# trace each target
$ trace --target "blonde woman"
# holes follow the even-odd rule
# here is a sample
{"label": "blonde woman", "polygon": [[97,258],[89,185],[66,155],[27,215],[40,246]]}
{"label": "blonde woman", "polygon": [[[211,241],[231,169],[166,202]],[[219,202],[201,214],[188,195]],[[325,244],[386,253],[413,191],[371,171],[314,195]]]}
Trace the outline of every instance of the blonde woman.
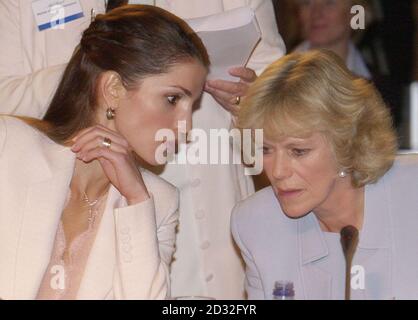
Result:
{"label": "blonde woman", "polygon": [[358,278],[350,293],[352,299],[369,299],[418,298],[418,232],[418,203],[415,198],[418,187],[418,157],[414,155],[395,157],[396,141],[389,113],[373,85],[349,72],[344,63],[337,55],[329,51],[313,51],[305,54],[295,53],[288,55],[269,66],[252,87],[239,116],[240,128],[264,128],[263,159],[264,169],[272,185],[236,205],[232,217],[232,232],[246,263],[246,289],[250,299],[271,299],[276,280],[293,282],[295,299],[345,299],[345,261],[340,241],[340,231],[349,224],[359,230],[359,241],[352,265]]}

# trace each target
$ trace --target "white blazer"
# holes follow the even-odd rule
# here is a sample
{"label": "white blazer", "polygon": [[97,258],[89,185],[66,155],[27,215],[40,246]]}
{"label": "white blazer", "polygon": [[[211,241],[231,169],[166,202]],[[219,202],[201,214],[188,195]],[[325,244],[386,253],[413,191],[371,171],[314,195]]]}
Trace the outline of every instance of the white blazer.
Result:
{"label": "white blazer", "polygon": [[[57,229],[61,216],[74,169],[75,157],[69,148],[56,144],[44,135],[14,117],[0,116],[0,299],[36,299],[37,292],[49,262]],[[151,195],[150,199],[132,206],[127,206],[126,201],[115,188],[111,187],[102,220],[93,246],[91,250],[78,294],[77,299],[165,299],[169,294],[169,266],[174,251],[175,231],[178,220],[178,194],[175,188],[160,178],[144,170],[142,174],[146,185]]]}
{"label": "white blazer", "polygon": [[[161,176],[180,189],[180,227],[178,231],[177,250],[172,269],[172,295],[202,295],[228,299],[238,299],[244,297],[243,281],[244,277],[243,263],[234,245],[230,231],[230,212],[236,203],[254,192],[254,187],[251,177],[245,176],[243,165],[167,165]],[[66,24],[63,30],[49,30],[38,32],[28,0],[0,1],[0,43],[8,43],[0,51],[0,112],[40,117],[44,114],[64,68],[81,36],[82,31],[89,26],[91,8],[99,13],[104,11],[103,0],[81,0],[85,17]],[[277,29],[272,2],[268,0],[157,0],[155,4],[185,19],[215,14],[248,5],[255,11],[260,27],[262,38],[255,49],[248,63],[248,67],[253,68],[259,75],[266,66],[285,54],[285,47]],[[224,128],[229,129],[231,125],[231,115],[215,102],[211,95],[204,93],[200,108],[193,113],[193,126],[205,130]]]}

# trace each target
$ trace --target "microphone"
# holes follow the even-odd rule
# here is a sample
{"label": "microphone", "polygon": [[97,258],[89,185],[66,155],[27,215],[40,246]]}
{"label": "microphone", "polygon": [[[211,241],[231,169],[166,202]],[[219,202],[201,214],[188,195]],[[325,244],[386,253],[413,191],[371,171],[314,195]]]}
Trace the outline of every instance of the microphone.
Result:
{"label": "microphone", "polygon": [[345,287],[345,300],[350,300],[351,288],[351,266],[354,255],[358,244],[359,238],[359,234],[358,230],[354,226],[348,225],[341,229],[340,233],[341,237],[341,243],[345,259],[346,264]]}

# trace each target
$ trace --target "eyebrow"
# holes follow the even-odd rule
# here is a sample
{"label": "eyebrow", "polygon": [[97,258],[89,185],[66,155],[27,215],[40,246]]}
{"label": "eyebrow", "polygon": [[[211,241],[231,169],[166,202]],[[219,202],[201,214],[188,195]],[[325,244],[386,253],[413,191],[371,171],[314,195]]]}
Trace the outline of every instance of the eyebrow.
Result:
{"label": "eyebrow", "polygon": [[174,85],[170,87],[172,87],[177,88],[183,91],[187,96],[191,97],[192,95],[191,91],[181,86],[177,85]]}

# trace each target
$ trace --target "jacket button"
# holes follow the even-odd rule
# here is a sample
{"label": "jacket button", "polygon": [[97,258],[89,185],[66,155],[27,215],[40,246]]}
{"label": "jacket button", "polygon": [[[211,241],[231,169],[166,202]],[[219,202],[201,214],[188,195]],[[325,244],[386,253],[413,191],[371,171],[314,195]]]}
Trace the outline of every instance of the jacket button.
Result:
{"label": "jacket button", "polygon": [[130,242],[131,238],[129,234],[124,234],[126,235],[122,235],[121,238],[122,243],[126,244]]}
{"label": "jacket button", "polygon": [[126,253],[129,253],[131,250],[131,246],[129,244],[125,244],[122,246],[122,250]]}
{"label": "jacket button", "polygon": [[192,187],[198,187],[200,185],[201,181],[199,178],[195,178],[197,179],[192,180],[190,184]]}
{"label": "jacket button", "polygon": [[200,248],[204,250],[209,248],[210,247],[210,243],[209,241],[205,241],[201,244]]}
{"label": "jacket button", "polygon": [[123,234],[128,234],[129,232],[129,228],[127,227],[124,227],[120,228],[120,233]]}
{"label": "jacket button", "polygon": [[195,215],[197,219],[203,219],[205,216],[205,211],[203,210],[199,210],[195,213],[197,214]]}

